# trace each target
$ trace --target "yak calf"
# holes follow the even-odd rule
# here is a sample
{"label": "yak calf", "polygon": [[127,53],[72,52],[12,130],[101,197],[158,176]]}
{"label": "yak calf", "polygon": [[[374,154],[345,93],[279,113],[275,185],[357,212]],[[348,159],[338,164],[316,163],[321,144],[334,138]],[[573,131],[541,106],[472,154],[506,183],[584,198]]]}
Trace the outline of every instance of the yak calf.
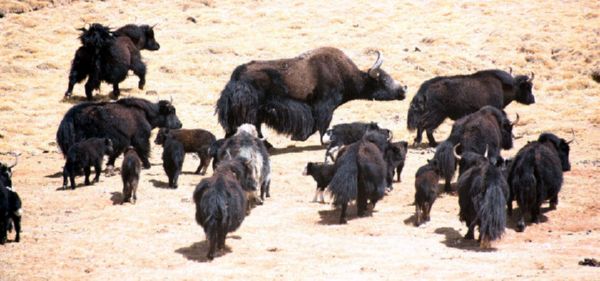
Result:
{"label": "yak calf", "polygon": [[91,138],[79,142],[70,147],[67,153],[65,165],[63,171],[63,188],[67,189],[67,178],[71,179],[70,180],[71,189],[75,189],[75,174],[82,169],[84,170],[85,178],[84,184],[87,185],[91,184],[89,177],[91,173],[91,166],[94,166],[95,172],[94,182],[98,182],[99,180],[104,155],[109,155],[113,153],[113,145],[111,139],[107,138]]}
{"label": "yak calf", "polygon": [[164,141],[163,146],[162,161],[163,159],[163,167],[168,177],[168,186],[171,188],[177,188],[179,184],[177,184],[179,176],[181,173],[185,155],[184,145],[172,136],[168,136]]}
{"label": "yak calf", "polygon": [[159,131],[155,140],[155,144],[162,145],[167,137],[172,137],[183,144],[185,153],[196,153],[200,159],[200,164],[195,172],[196,174],[205,175],[207,169],[210,163],[211,157],[209,153],[209,149],[216,140],[215,136],[211,133],[205,130],[199,129],[175,129],[161,128]]}
{"label": "yak calf", "polygon": [[415,175],[415,226],[419,226],[421,223],[429,221],[431,208],[437,197],[439,192],[438,188],[439,174],[436,161],[435,159],[427,161],[429,163],[423,166],[418,169]]}
{"label": "yak calf", "polygon": [[141,160],[137,154],[134,147],[130,146],[125,150],[121,171],[121,175],[123,183],[123,202],[130,202],[135,203],[137,199],[137,190],[141,169]]}
{"label": "yak calf", "polygon": [[317,202],[317,197],[321,198],[320,199],[320,203],[325,203],[323,193],[325,189],[332,179],[335,172],[335,167],[333,164],[321,163],[308,162],[302,175],[310,175],[316,181],[317,185],[314,197],[312,202]]}

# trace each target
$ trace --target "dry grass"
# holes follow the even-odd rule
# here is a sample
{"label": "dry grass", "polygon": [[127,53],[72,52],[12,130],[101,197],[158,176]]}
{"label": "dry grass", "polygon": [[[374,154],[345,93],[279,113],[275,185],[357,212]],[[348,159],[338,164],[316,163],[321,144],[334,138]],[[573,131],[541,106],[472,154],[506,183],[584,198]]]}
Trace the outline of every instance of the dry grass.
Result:
{"label": "dry grass", "polygon": [[[579,260],[600,253],[600,229],[597,187],[600,183],[600,85],[591,79],[592,70],[600,68],[600,4],[593,1],[435,1],[403,3],[396,1],[290,1],[275,3],[268,1],[132,1],[78,2],[22,14],[8,14],[0,20],[0,100],[0,152],[18,150],[24,154],[13,178],[25,204],[23,242],[0,247],[0,280],[93,279],[228,279],[232,280],[299,279],[516,279],[597,279],[597,270],[576,265]],[[430,223],[418,229],[404,223],[413,214],[414,172],[433,154],[429,151],[410,151],[401,183],[396,183],[393,193],[378,204],[372,218],[351,219],[347,226],[329,225],[338,215],[329,205],[308,204],[315,183],[300,174],[305,162],[322,160],[323,150],[300,149],[319,144],[316,136],[301,144],[267,132],[275,147],[297,146],[289,152],[273,156],[272,198],[252,213],[237,232],[230,234],[227,243],[231,250],[211,263],[204,263],[206,245],[202,229],[194,223],[191,193],[202,177],[184,174],[177,191],[154,187],[167,180],[160,165],[160,147],[152,148],[152,169],[143,171],[138,205],[115,206],[122,186],[118,177],[102,178],[100,184],[71,191],[56,191],[63,180],[56,176],[64,163],[55,143],[55,131],[64,113],[73,103],[60,101],[66,88],[69,65],[78,44],[76,27],[96,21],[115,27],[128,23],[158,23],[156,34],[162,50],[142,53],[149,69],[145,91],[136,90],[137,78],[131,77],[122,84],[124,94],[151,99],[173,96],[184,127],[201,127],[223,135],[213,114],[215,101],[236,65],[255,59],[291,57],[312,48],[329,45],[342,49],[363,69],[375,60],[368,52],[377,48],[385,53],[384,69],[409,88],[407,100],[392,102],[353,101],[337,109],[332,123],[373,120],[393,130],[395,138],[412,141],[414,134],[405,130],[407,106],[421,82],[436,75],[459,74],[486,68],[512,69],[517,73],[536,72],[534,91],[537,103],[530,106],[511,104],[506,110],[511,117],[518,112],[524,122],[515,129],[518,148],[547,130],[568,138],[572,127],[578,137],[571,151],[572,172],[567,172],[558,210],[544,214],[548,222],[530,227],[522,235],[509,228],[494,252],[478,252],[474,243],[461,241],[466,228],[457,220],[457,197],[445,196],[436,201]],[[449,133],[451,122],[447,122],[435,134],[441,140]],[[198,160],[188,156],[184,171],[193,171]],[[73,94],[83,96],[83,84],[78,84]],[[101,94],[106,97],[111,87],[103,84]],[[5,8],[19,2],[3,1],[0,10]],[[516,148],[504,154],[515,155]],[[0,161],[10,161],[3,154]]]}

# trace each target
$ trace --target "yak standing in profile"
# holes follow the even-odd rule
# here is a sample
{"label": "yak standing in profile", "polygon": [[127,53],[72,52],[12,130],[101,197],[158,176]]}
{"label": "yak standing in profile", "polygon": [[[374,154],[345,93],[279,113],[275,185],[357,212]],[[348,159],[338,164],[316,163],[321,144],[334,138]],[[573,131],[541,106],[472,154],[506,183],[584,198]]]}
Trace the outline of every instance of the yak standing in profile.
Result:
{"label": "yak standing in profile", "polygon": [[12,165],[7,165],[3,163],[0,163],[0,245],[4,245],[8,238],[8,234],[13,224],[16,234],[14,242],[20,242],[22,207],[22,203],[20,198],[13,188],[12,181],[12,169],[18,164],[18,155],[15,154],[15,161]]}
{"label": "yak standing in profile", "polygon": [[99,88],[102,80],[113,85],[113,98],[117,99],[121,93],[118,84],[126,78],[129,70],[133,71],[139,78],[138,88],[142,90],[145,84],[146,66],[142,59],[140,52],[141,48],[156,50],[160,47],[154,38],[154,33],[151,27],[145,26],[138,27],[132,26],[125,26],[116,33],[123,36],[116,35],[109,28],[95,22],[88,29],[81,28],[80,40],[82,45],[76,52],[70,70],[68,88],[65,93],[65,98],[72,96],[73,86],[88,77],[85,87],[86,100],[92,100],[92,91]]}
{"label": "yak standing in profile", "polygon": [[176,114],[175,107],[168,101],[162,100],[156,103],[137,98],[126,98],[113,102],[87,102],[76,105],[67,111],[60,124],[57,133],[57,142],[62,152],[65,156],[72,145],[82,140],[93,137],[110,138],[113,145],[113,152],[109,157],[107,165],[109,170],[113,169],[116,158],[130,145],[134,147],[140,158],[145,169],[150,168],[150,163],[148,159],[150,151],[150,143],[149,139],[153,128],[160,127],[179,129],[182,125]]}
{"label": "yak standing in profile", "polygon": [[357,99],[384,100],[401,100],[405,98],[405,88],[396,83],[391,76],[381,69],[383,58],[379,52],[377,60],[367,72],[361,71],[341,50],[330,47],[323,47],[306,52],[294,58],[266,61],[254,61],[238,66],[233,72],[229,81],[221,93],[216,105],[219,122],[226,132],[226,137],[233,135],[237,127],[245,123],[253,124],[257,129],[259,138],[263,138],[260,124],[265,123],[279,133],[291,136],[292,140],[304,141],[317,130],[323,136],[329,126],[335,109],[346,102]]}
{"label": "yak standing in profile", "polygon": [[484,70],[468,75],[462,75],[439,77],[434,78],[423,83],[412,100],[409,109],[407,119],[407,126],[410,131],[417,129],[417,135],[415,139],[415,147],[421,144],[423,130],[426,131],[430,146],[435,147],[437,143],[434,138],[433,131],[447,118],[455,120],[474,112],[487,105],[502,109],[509,105],[513,100],[526,105],[534,103],[535,99],[532,93],[532,82],[534,78],[534,73],[530,77],[522,75],[513,76],[509,73],[501,70]]}
{"label": "yak standing in profile", "polygon": [[544,133],[539,136],[537,141],[531,142],[520,149],[510,167],[508,181],[511,187],[511,191],[508,203],[508,211],[512,214],[512,200],[516,199],[520,210],[517,222],[517,232],[524,232],[525,226],[524,216],[528,211],[531,215],[531,221],[535,223],[539,222],[540,211],[542,203],[546,200],[550,199],[550,209],[556,209],[558,202],[558,194],[563,183],[563,172],[570,171],[571,167],[569,162],[570,142],[558,137],[551,133]]}

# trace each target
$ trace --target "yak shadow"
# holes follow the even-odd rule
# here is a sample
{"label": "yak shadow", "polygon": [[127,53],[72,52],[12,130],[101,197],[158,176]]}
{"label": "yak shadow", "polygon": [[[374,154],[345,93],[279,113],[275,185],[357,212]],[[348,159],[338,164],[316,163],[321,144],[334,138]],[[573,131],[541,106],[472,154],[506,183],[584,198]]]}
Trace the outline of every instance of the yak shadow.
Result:
{"label": "yak shadow", "polygon": [[[73,94],[70,98],[65,98],[61,99],[61,102],[65,103],[74,104],[78,104],[82,102],[86,102],[88,101],[85,95],[85,94],[82,93],[82,95],[77,95]],[[112,91],[107,95],[99,94],[97,93],[93,95],[92,102],[105,102],[112,101]]]}
{"label": "yak shadow", "polygon": [[111,192],[111,196],[110,200],[112,201],[113,205],[119,205],[123,204],[123,194],[120,192]]}
{"label": "yak shadow", "polygon": [[[85,183],[81,182],[75,185],[75,189],[77,189],[85,187],[88,187],[95,186],[93,185],[98,183],[93,183],[89,185],[85,185]],[[65,191],[74,190],[73,188],[72,190],[69,182],[66,187],[61,186],[56,189],[56,191]]]}
{"label": "yak shadow", "polygon": [[325,149],[325,147],[321,145],[316,145],[300,146],[290,145],[290,146],[283,148],[272,148],[269,152],[270,155],[273,156],[281,154],[290,153],[298,153],[306,151],[313,151]]}
{"label": "yak shadow", "polygon": [[480,248],[480,243],[476,239],[472,240],[467,240],[463,239],[463,235],[458,231],[453,228],[449,227],[440,227],[435,230],[434,233],[441,234],[445,235],[445,239],[441,243],[445,244],[447,247],[478,252],[493,252],[497,250],[494,248],[490,248],[486,249]]}
{"label": "yak shadow", "polygon": [[[188,247],[180,248],[174,251],[180,254],[189,260],[199,262],[212,262],[207,257],[209,246],[207,239],[202,241],[194,243]],[[231,253],[231,248],[225,245],[224,249],[215,251],[215,259],[229,253]]]}
{"label": "yak shadow", "polygon": [[415,226],[416,219],[416,215],[414,214],[411,215],[407,218],[404,220],[403,221],[405,225],[410,225]]}
{"label": "yak shadow", "polygon": [[63,173],[64,172],[60,171],[53,174],[51,174],[44,176],[47,178],[61,178],[63,177]]}
{"label": "yak shadow", "polygon": [[[341,212],[341,208],[337,207],[332,209],[326,210],[320,210],[318,211],[320,218],[319,224],[326,225],[344,225],[339,223]],[[355,219],[362,218],[356,215],[357,209],[355,205],[348,205],[346,213],[346,220],[349,221]],[[372,209],[372,205],[369,204],[364,217],[370,217],[378,211]]]}
{"label": "yak shadow", "polygon": [[[507,221],[506,228],[513,229],[511,230],[517,231],[517,226],[518,214],[520,214],[520,208],[518,207],[514,208],[513,206],[512,216],[507,214]],[[539,218],[539,223],[544,223],[548,221],[548,217],[543,214],[547,212],[552,210],[548,207],[544,208],[541,208]],[[531,217],[529,213],[527,213],[524,218],[526,226],[526,228],[536,224],[538,224],[531,221]]]}
{"label": "yak shadow", "polygon": [[171,189],[173,188],[169,187],[168,182],[165,182],[153,179],[148,180],[153,184],[154,187],[159,188],[167,189]]}

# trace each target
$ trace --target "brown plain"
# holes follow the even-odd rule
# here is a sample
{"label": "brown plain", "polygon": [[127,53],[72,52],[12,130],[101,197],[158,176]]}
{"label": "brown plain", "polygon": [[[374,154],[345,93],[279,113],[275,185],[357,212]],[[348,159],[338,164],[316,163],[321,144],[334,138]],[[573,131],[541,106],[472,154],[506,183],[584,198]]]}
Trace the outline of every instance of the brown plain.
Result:
{"label": "brown plain", "polygon": [[[592,71],[600,69],[600,1],[418,1],[402,4],[397,1],[292,1],[281,3],[260,1],[143,1],[74,2],[19,14],[7,13],[0,21],[0,152],[19,151],[22,155],[12,180],[24,203],[22,242],[0,246],[0,280],[300,280],[517,279],[598,280],[600,273],[596,268],[577,265],[584,258],[600,258],[600,85],[591,78]],[[84,98],[83,84],[76,85],[72,101],[62,102],[71,60],[79,45],[77,28],[94,21],[118,27],[128,23],[158,24],[154,31],[162,49],[156,52],[141,52],[148,65],[146,90],[137,90],[137,77],[131,76],[122,83],[122,95],[152,99],[173,97],[184,128],[205,128],[220,137],[224,134],[213,114],[215,101],[236,66],[249,61],[286,58],[320,46],[335,46],[345,51],[362,70],[367,68],[376,60],[371,51],[380,49],[385,55],[384,69],[401,83],[409,86],[406,100],[388,102],[354,101],[337,108],[332,124],[356,121],[375,121],[393,131],[395,139],[412,141],[414,134],[405,130],[408,104],[422,82],[435,76],[460,74],[488,68],[513,69],[514,74],[535,72],[534,91],[536,103],[530,106],[513,103],[505,109],[512,119],[518,111],[522,121],[515,129],[517,147],[502,154],[509,156],[547,130],[569,139],[572,128],[577,138],[571,149],[572,171],[566,173],[558,210],[544,213],[544,223],[528,227],[524,234],[508,228],[503,239],[493,244],[495,251],[480,253],[477,242],[461,240],[467,229],[458,219],[458,197],[444,195],[433,206],[430,222],[419,228],[412,227],[415,170],[433,156],[432,150],[409,150],[401,183],[394,183],[394,191],[377,205],[372,217],[356,218],[356,207],[350,207],[348,225],[336,225],[338,214],[330,205],[309,203],[316,185],[311,178],[300,175],[307,161],[322,161],[324,153],[316,135],[303,142],[295,142],[267,130],[266,135],[279,152],[272,157],[272,197],[251,212],[239,230],[227,236],[228,249],[210,262],[205,261],[207,246],[202,228],[194,222],[193,189],[203,177],[192,174],[199,160],[188,154],[178,190],[159,188],[167,179],[160,164],[160,146],[152,145],[151,169],[142,171],[137,203],[120,206],[121,177],[102,177],[99,184],[70,191],[56,191],[61,185],[60,172],[64,163],[55,141],[55,132],[65,111]],[[436,131],[436,138],[443,140],[450,132],[449,120]],[[41,5],[39,1],[3,1],[4,5]],[[98,99],[106,100],[111,87],[103,83]],[[0,161],[10,161],[10,155],[0,155]]]}

